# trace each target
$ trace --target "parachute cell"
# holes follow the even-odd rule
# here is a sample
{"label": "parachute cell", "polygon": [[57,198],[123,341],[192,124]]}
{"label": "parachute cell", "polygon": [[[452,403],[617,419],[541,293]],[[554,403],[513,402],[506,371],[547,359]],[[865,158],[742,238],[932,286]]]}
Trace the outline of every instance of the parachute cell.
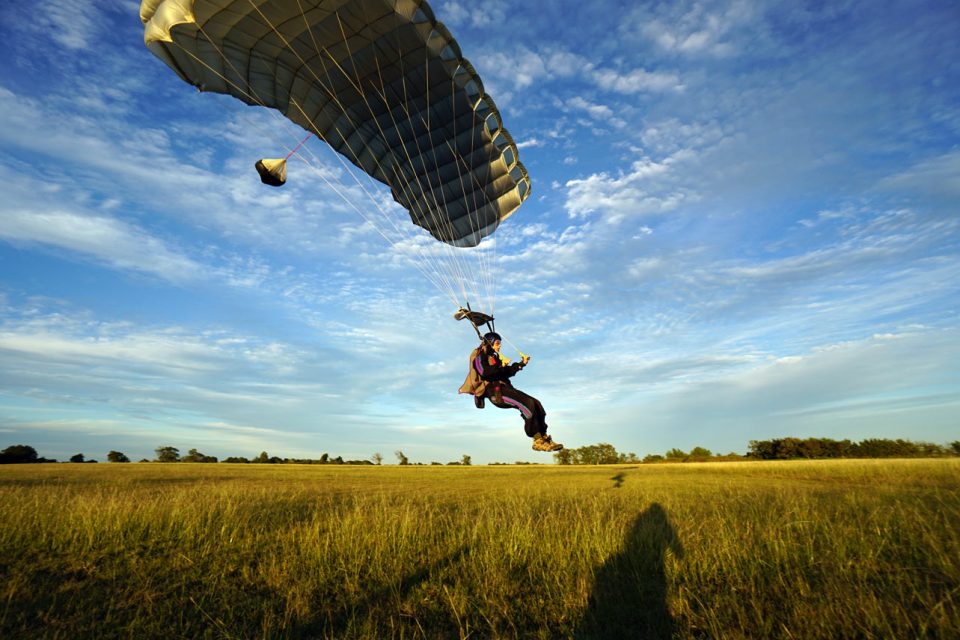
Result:
{"label": "parachute cell", "polygon": [[147,47],[187,82],[201,90],[231,95],[249,104],[274,108],[305,130],[314,133],[367,174],[390,187],[394,199],[408,211],[413,222],[443,242],[456,246],[475,246],[521,205],[530,192],[530,179],[492,98],[484,93],[482,81],[444,25],[436,21],[428,3],[415,0],[143,0],[141,10]]}

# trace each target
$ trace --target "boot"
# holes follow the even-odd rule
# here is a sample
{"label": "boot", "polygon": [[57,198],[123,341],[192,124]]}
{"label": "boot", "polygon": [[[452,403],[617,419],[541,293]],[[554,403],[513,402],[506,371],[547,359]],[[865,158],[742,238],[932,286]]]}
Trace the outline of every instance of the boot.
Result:
{"label": "boot", "polygon": [[533,438],[532,450],[539,451],[553,452],[561,450],[565,447],[561,444],[553,442],[551,436],[538,433]]}

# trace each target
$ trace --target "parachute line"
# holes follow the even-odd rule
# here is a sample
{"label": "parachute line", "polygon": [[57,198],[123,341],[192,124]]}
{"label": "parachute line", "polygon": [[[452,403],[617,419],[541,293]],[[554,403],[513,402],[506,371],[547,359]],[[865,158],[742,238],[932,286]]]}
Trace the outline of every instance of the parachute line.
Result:
{"label": "parachute line", "polygon": [[311,132],[298,143],[296,147],[295,147],[286,155],[285,160],[289,160],[290,157],[306,143],[309,138],[313,136],[313,133]]}

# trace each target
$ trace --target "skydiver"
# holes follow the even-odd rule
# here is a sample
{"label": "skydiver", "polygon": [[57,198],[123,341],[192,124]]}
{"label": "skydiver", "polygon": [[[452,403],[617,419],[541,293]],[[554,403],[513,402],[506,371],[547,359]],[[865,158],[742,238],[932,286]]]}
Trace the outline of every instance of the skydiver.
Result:
{"label": "skydiver", "polygon": [[473,394],[477,408],[483,408],[485,398],[489,398],[494,405],[500,408],[519,410],[524,420],[524,428],[527,436],[533,439],[532,449],[538,451],[560,451],[564,445],[554,442],[547,432],[548,427],[545,421],[545,411],[539,400],[513,387],[509,380],[528,364],[529,356],[523,355],[521,361],[510,364],[500,354],[501,336],[493,331],[483,336],[480,346],[473,350],[470,357],[470,370],[466,379],[458,392]]}

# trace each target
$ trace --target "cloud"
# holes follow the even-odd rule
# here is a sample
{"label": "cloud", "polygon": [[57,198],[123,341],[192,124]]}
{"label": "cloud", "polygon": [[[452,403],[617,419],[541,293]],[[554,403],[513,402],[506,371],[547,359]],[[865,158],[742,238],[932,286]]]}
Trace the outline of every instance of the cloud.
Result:
{"label": "cloud", "polygon": [[[20,315],[8,308],[0,319],[0,385],[4,404],[12,415],[28,415],[35,405],[49,407],[48,416],[68,407],[101,418],[120,419],[149,417],[155,426],[177,424],[185,415],[193,425],[241,424],[252,429],[272,429],[280,423],[285,431],[295,430],[313,410],[297,418],[297,412],[315,403],[326,403],[331,410],[337,406],[334,380],[316,358],[345,361],[338,351],[322,348],[303,350],[289,343],[223,330],[198,330],[174,325],[147,327],[119,322],[102,322],[77,309],[60,309],[55,314],[41,307]],[[349,385],[350,373],[339,372],[335,377]]]}
{"label": "cloud", "polygon": [[641,131],[640,138],[645,148],[650,152],[666,155],[673,154],[683,150],[703,150],[712,148],[724,141],[727,135],[726,127],[717,121],[682,121],[673,117],[661,120],[649,122]]}
{"label": "cloud", "polygon": [[[184,164],[174,156],[164,132],[155,130],[153,135],[133,123],[117,120],[107,123],[94,121],[66,110],[58,112],[55,100],[42,101],[16,94],[0,86],[0,106],[6,114],[0,126],[0,141],[22,150],[52,158],[85,172],[84,176],[91,189],[99,183],[105,191],[108,186],[136,187],[141,190],[163,188],[164,194],[199,208],[202,199],[189,194],[210,192],[218,177],[206,171]],[[130,149],[130,154],[118,154],[117,139]]]}
{"label": "cloud", "polygon": [[465,6],[459,2],[453,1],[444,2],[437,13],[438,19],[452,25],[469,25],[476,28],[487,28],[500,23],[505,19],[509,6],[501,0],[489,0],[480,6],[474,6],[470,3]]}
{"label": "cloud", "polygon": [[531,138],[518,143],[517,144],[517,148],[520,149],[527,148],[540,147],[544,145],[544,141],[537,138]]}
{"label": "cloud", "polygon": [[97,35],[98,27],[96,20],[95,5],[87,0],[50,0],[39,3],[36,9],[36,15],[40,16],[40,23],[55,41],[67,48],[76,50],[88,48]]}
{"label": "cloud", "polygon": [[879,187],[883,189],[909,190],[938,195],[944,197],[960,198],[960,150],[955,150],[944,154],[924,159],[912,166],[896,174],[883,179],[879,182]]}
{"label": "cloud", "polygon": [[646,158],[634,161],[629,172],[616,176],[600,173],[566,182],[567,198],[564,207],[571,217],[581,217],[588,214],[602,212],[608,224],[615,224],[626,218],[668,212],[677,208],[684,202],[695,200],[696,196],[692,191],[673,186],[668,178],[674,165],[687,160],[686,155],[678,154],[659,162]]}
{"label": "cloud", "polygon": [[592,75],[593,81],[602,89],[628,95],[644,92],[682,92],[685,87],[677,75],[669,73],[651,72],[644,69],[635,69],[624,72],[608,69],[597,69]]}
{"label": "cloud", "polygon": [[102,32],[105,14],[111,12],[130,9],[129,3],[118,0],[106,0],[99,2],[88,0],[38,0],[30,5],[29,18],[19,15],[9,23],[24,33],[28,33],[38,41],[31,46],[39,47],[40,40],[45,47],[52,42],[67,50],[68,55],[91,48]]}
{"label": "cloud", "polygon": [[[106,364],[128,374],[170,377],[218,372],[224,373],[230,362],[243,360],[249,365],[278,362],[278,344],[251,344],[249,339],[216,334],[192,335],[177,327],[161,330],[138,331],[130,326],[96,323],[80,318],[71,318],[59,315],[32,317],[19,322],[6,320],[0,333],[0,349],[21,361],[42,362],[49,366],[69,368],[85,365],[95,369]],[[270,357],[264,358],[265,349],[269,351]]]}
{"label": "cloud", "polygon": [[752,4],[741,0],[729,2],[683,2],[639,7],[633,11],[624,23],[623,31],[638,33],[644,38],[654,43],[662,50],[670,53],[691,56],[729,57],[741,53],[740,31],[755,25],[758,13]]}
{"label": "cloud", "polygon": [[81,254],[118,269],[129,269],[152,274],[175,283],[182,283],[203,277],[204,267],[141,229],[117,219],[104,216],[93,216],[58,210],[44,211],[6,211],[0,221],[0,238],[17,243],[38,243]]}
{"label": "cloud", "polygon": [[[796,357],[778,359],[685,389],[665,401],[675,411],[701,420],[712,411],[722,416],[725,423],[747,419],[765,432],[801,429],[791,435],[812,435],[803,424],[813,410],[821,415],[820,428],[850,412],[861,419],[861,429],[870,429],[869,420],[877,420],[872,435],[881,436],[891,425],[904,422],[898,411],[890,415],[885,407],[910,398],[918,415],[936,415],[943,400],[941,393],[949,389],[949,381],[953,367],[947,364],[960,355],[954,345],[959,344],[955,330],[903,333],[896,341],[884,336],[825,346]],[[929,431],[934,426],[917,419],[916,427]],[[944,349],[952,355],[945,358],[931,356]],[[954,406],[960,405],[960,397],[945,398]]]}
{"label": "cloud", "polygon": [[605,105],[591,103],[579,96],[575,96],[567,101],[567,105],[571,108],[585,111],[593,117],[599,119],[610,119],[613,115],[613,110],[609,107]]}
{"label": "cloud", "polygon": [[685,87],[680,78],[674,73],[651,71],[641,68],[612,68],[569,50],[551,46],[545,47],[541,50],[532,50],[522,44],[508,53],[498,50],[485,55],[476,62],[483,78],[495,80],[496,84],[511,88],[516,91],[529,90],[538,83],[579,78],[605,91],[626,95],[645,93],[682,92]]}
{"label": "cloud", "polygon": [[[755,350],[708,351],[689,353],[660,353],[658,340],[633,345],[627,340],[578,363],[578,388],[588,390],[596,407],[589,426],[565,425],[566,442],[595,442],[615,437],[618,448],[643,453],[662,452],[672,447],[688,448],[698,445],[717,450],[745,452],[749,440],[788,436],[814,436],[838,438],[901,437],[938,442],[954,427],[960,400],[955,391],[957,329],[919,329],[834,343],[822,343],[788,355],[775,355]],[[604,385],[591,384],[592,378],[603,371]]]}

